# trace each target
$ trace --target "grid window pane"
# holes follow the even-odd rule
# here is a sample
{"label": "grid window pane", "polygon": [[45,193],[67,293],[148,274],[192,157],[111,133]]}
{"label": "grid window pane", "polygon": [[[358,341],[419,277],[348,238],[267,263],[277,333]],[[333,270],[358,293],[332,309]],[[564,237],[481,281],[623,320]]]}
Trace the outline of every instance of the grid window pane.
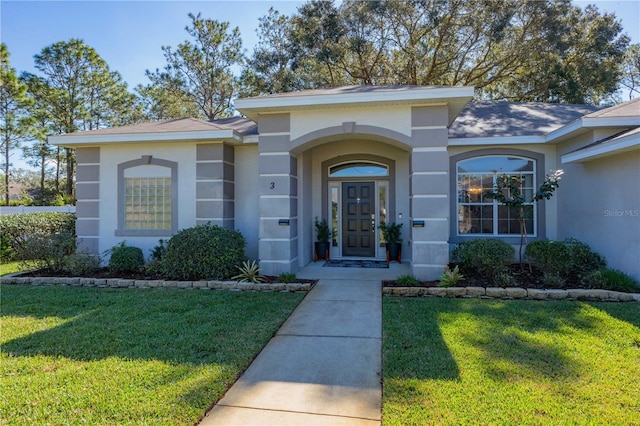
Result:
{"label": "grid window pane", "polygon": [[131,229],[146,230],[171,229],[171,193],[172,189],[171,178],[150,178],[132,177],[130,178],[125,178],[125,229]]}
{"label": "grid window pane", "polygon": [[[520,182],[519,195],[523,197],[526,203],[531,203],[535,192],[534,160],[523,158],[504,156],[492,156],[468,159],[458,162],[457,169],[458,234],[466,234],[519,235],[521,231],[520,212],[502,205],[492,198],[485,196],[494,189],[498,178],[505,174],[518,178]],[[532,203],[524,206],[524,221],[527,233],[532,236],[534,232],[534,209]],[[511,194],[505,189],[502,193],[508,197],[516,194]]]}

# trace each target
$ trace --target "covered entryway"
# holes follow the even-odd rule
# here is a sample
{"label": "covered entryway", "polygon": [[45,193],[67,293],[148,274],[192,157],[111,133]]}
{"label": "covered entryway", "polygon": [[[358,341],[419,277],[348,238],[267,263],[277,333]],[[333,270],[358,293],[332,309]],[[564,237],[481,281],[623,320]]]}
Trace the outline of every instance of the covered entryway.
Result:
{"label": "covered entryway", "polygon": [[[380,222],[402,223],[403,257],[410,262],[414,275],[431,279],[438,277],[449,260],[449,172],[448,127],[473,96],[473,87],[351,86],[339,88],[243,99],[237,101],[237,109],[258,124],[258,157],[253,169],[257,172],[259,201],[257,206],[259,239],[258,254],[263,274],[275,275],[284,272],[295,272],[312,260],[316,234],[314,220],[326,220],[331,230],[331,259],[346,258],[385,259],[385,246],[380,234]],[[372,168],[383,169],[384,175],[366,173]],[[365,173],[357,173],[360,166]]]}

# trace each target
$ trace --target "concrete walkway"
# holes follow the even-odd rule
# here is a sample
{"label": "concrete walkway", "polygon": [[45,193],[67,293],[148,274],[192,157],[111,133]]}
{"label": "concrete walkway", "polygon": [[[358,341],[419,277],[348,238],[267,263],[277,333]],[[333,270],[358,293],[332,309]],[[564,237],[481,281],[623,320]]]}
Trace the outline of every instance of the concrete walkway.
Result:
{"label": "concrete walkway", "polygon": [[296,275],[301,278],[321,278],[317,284],[240,378],[202,421],[202,425],[381,425],[381,280],[395,277],[409,272],[408,266],[394,264],[388,269],[324,268],[321,261],[306,267]]}

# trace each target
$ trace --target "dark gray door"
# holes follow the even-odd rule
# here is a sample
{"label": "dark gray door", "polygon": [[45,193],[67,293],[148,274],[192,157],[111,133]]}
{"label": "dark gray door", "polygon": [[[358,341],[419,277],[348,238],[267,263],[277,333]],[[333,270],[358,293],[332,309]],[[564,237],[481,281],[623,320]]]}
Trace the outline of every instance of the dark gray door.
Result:
{"label": "dark gray door", "polygon": [[375,257],[375,231],[373,227],[375,209],[374,186],[374,182],[344,182],[342,186],[343,233],[342,238],[343,243],[342,256]]}

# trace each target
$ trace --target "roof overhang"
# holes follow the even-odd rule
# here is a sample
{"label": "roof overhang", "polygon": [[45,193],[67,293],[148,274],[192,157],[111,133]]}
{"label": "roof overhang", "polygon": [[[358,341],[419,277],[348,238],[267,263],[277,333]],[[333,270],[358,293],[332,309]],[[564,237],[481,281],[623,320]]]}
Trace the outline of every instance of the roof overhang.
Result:
{"label": "roof overhang", "polygon": [[527,135],[523,136],[509,136],[501,137],[497,136],[466,138],[450,138],[448,146],[476,146],[499,145],[537,144],[542,144],[546,142],[546,139],[544,135]]}
{"label": "roof overhang", "polygon": [[551,143],[556,143],[574,137],[591,130],[600,128],[629,127],[635,127],[640,126],[640,116],[635,117],[583,117],[572,122],[551,132],[546,135],[546,140]]}
{"label": "roof overhang", "polygon": [[100,145],[127,144],[133,144],[150,142],[161,143],[173,143],[177,142],[205,140],[209,141],[213,140],[241,143],[243,137],[234,130],[214,130],[212,131],[165,132],[131,133],[115,134],[93,135],[84,135],[81,133],[74,133],[62,135],[52,135],[47,138],[51,144],[67,147],[74,147]]}
{"label": "roof overhang", "polygon": [[565,154],[561,156],[561,163],[563,164],[584,162],[621,153],[640,149],[640,131],[634,131],[634,132],[620,136],[612,140],[594,145]]}
{"label": "roof overhang", "polygon": [[235,108],[252,120],[258,122],[261,114],[285,113],[295,111],[302,111],[337,108],[352,108],[398,106],[413,106],[448,105],[449,123],[452,123],[467,103],[472,100],[475,88],[468,86],[459,87],[413,87],[400,90],[384,90],[324,93],[294,93],[290,95],[269,96],[239,99],[235,101]]}

